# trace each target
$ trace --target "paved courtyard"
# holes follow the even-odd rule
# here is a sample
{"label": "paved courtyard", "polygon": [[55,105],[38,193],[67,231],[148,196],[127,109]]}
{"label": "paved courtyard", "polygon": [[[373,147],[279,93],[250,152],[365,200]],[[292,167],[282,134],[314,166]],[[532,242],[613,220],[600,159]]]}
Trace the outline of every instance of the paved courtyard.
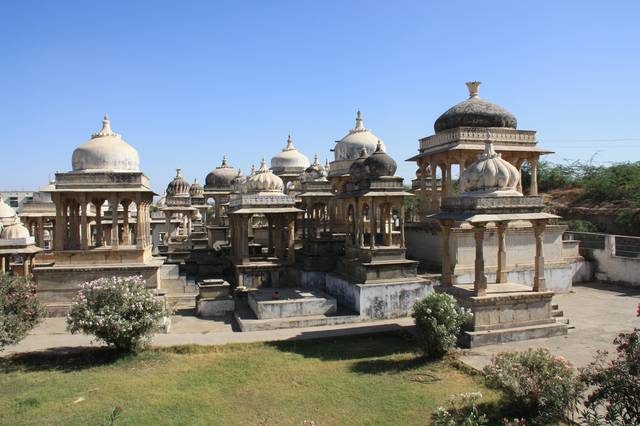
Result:
{"label": "paved courtyard", "polygon": [[[546,347],[556,354],[566,357],[579,367],[587,364],[597,350],[613,350],[612,339],[621,331],[640,326],[640,319],[635,316],[637,306],[640,301],[640,290],[598,283],[575,285],[572,293],[556,295],[554,300],[573,326],[568,335],[549,338],[482,347],[464,351],[461,360],[477,369],[489,363],[492,355],[502,351],[521,350],[531,347]],[[154,335],[153,345],[164,346],[183,344],[194,344],[211,345],[231,343],[318,338],[372,333],[411,328],[413,322],[411,318],[332,326],[250,332],[238,332],[233,330],[230,319],[217,321],[203,320],[188,315],[174,317],[171,333]],[[18,345],[7,348],[2,354],[95,345],[88,336],[68,334],[65,330],[65,318],[48,318]]]}
{"label": "paved courtyard", "polygon": [[640,289],[636,289],[600,283],[585,283],[574,285],[572,293],[555,295],[553,300],[564,313],[564,317],[570,320],[571,328],[568,335],[481,347],[466,351],[461,360],[475,368],[481,368],[488,363],[493,355],[505,351],[525,350],[530,347],[546,347],[554,353],[569,359],[577,368],[588,364],[597,350],[614,350],[613,339],[620,331],[628,331],[634,327],[640,327],[640,318],[636,317],[637,306],[640,302]]}

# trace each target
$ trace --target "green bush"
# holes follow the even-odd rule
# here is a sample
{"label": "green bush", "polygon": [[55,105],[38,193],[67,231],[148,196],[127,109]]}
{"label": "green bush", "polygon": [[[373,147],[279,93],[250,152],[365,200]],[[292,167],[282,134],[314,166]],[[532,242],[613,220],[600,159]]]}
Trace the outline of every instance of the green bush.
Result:
{"label": "green bush", "polygon": [[[629,333],[622,333],[613,341],[617,346],[616,357],[610,360],[607,352],[598,352],[594,361],[588,366],[581,370],[581,380],[593,389],[584,403],[585,409],[582,413],[586,424],[593,425],[607,424],[619,426],[628,425],[640,425],[640,329],[636,329]],[[640,316],[640,304],[636,315]]]}
{"label": "green bush", "polygon": [[582,179],[581,184],[586,190],[582,198],[596,202],[611,202],[626,207],[640,207],[640,162],[626,163],[617,164],[607,167],[599,167],[595,168]]}
{"label": "green bush", "polygon": [[164,314],[164,306],[145,288],[143,279],[139,276],[102,278],[83,284],[71,307],[67,317],[67,329],[72,333],[80,332],[95,335],[98,339],[123,351],[136,351],[144,346],[158,326],[160,320]]}
{"label": "green bush", "polygon": [[548,425],[561,420],[575,411],[579,399],[585,387],[580,380],[569,362],[563,358],[554,356],[545,347],[521,352],[507,352],[496,355],[490,364],[483,369],[487,385],[502,391],[507,401],[517,413],[528,416],[532,424]]}
{"label": "green bush", "polygon": [[41,321],[43,314],[43,308],[36,298],[36,289],[34,283],[23,278],[13,275],[0,273],[0,349],[20,341]]}
{"label": "green bush", "polygon": [[445,293],[433,293],[422,300],[416,302],[413,308],[412,316],[415,320],[418,346],[425,355],[430,357],[441,356],[455,347],[459,335],[463,324],[471,319],[471,315],[469,311],[459,306],[453,296]]}

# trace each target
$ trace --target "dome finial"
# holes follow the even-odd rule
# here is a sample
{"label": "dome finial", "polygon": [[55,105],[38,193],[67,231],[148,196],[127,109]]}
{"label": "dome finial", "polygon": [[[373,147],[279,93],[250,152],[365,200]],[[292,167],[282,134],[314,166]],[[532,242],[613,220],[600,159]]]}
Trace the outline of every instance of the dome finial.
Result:
{"label": "dome finial", "polygon": [[256,172],[256,169],[254,164],[251,165],[250,176],[254,176]]}
{"label": "dome finial", "polygon": [[313,165],[317,165],[316,166],[320,165],[319,160],[317,152],[314,156],[314,161]]}
{"label": "dome finial", "polygon": [[223,158],[222,162],[221,167],[228,167],[228,161],[226,153],[224,156],[223,154]]}
{"label": "dome finial", "polygon": [[384,147],[383,149],[382,142],[379,140],[377,141],[376,152],[384,152]]}
{"label": "dome finial", "polygon": [[105,114],[102,121],[102,127],[100,131],[91,135],[92,138],[108,136],[120,136],[113,132],[110,126],[110,120],[107,114]]}
{"label": "dome finial", "polygon": [[356,119],[356,123],[355,130],[363,130],[364,128],[363,123],[362,114],[360,110],[358,110],[357,113]]}
{"label": "dome finial", "polygon": [[287,140],[287,145],[285,149],[283,150],[286,151],[295,149],[293,145],[293,142],[291,134],[289,132]]}
{"label": "dome finial", "polygon": [[269,171],[268,167],[267,166],[266,160],[263,158],[262,157],[260,168],[258,169],[258,173],[265,173]]}
{"label": "dome finial", "polygon": [[176,177],[181,177],[181,170],[182,169],[178,168],[176,170]]}
{"label": "dome finial", "polygon": [[479,87],[481,83],[480,81],[474,81],[472,82],[466,82],[467,87],[469,91],[469,97],[471,98],[478,97],[479,95]]}

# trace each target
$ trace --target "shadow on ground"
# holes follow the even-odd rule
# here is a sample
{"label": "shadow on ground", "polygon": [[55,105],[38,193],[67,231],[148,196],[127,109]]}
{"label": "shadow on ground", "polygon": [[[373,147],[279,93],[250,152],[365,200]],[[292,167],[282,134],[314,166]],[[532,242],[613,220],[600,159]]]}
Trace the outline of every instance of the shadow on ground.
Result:
{"label": "shadow on ground", "polygon": [[6,373],[14,371],[47,371],[56,370],[66,372],[78,371],[99,366],[108,365],[125,358],[135,356],[107,347],[59,347],[41,351],[16,354],[0,358],[0,371]]}
{"label": "shadow on ground", "polygon": [[396,331],[366,335],[333,337],[311,340],[270,342],[265,344],[280,351],[294,353],[307,358],[315,358],[323,360],[348,360],[381,357],[397,354],[412,354],[416,351],[411,334],[404,331]]}

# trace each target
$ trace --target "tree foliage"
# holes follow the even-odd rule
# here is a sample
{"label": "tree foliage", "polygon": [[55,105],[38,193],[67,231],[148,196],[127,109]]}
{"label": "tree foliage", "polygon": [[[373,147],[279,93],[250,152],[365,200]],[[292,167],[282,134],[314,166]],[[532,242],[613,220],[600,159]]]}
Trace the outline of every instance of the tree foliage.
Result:
{"label": "tree foliage", "polygon": [[36,289],[34,283],[23,278],[13,275],[0,273],[0,349],[8,345],[14,344],[26,337],[27,333],[32,329],[41,321],[43,314],[43,308],[36,298]]}

